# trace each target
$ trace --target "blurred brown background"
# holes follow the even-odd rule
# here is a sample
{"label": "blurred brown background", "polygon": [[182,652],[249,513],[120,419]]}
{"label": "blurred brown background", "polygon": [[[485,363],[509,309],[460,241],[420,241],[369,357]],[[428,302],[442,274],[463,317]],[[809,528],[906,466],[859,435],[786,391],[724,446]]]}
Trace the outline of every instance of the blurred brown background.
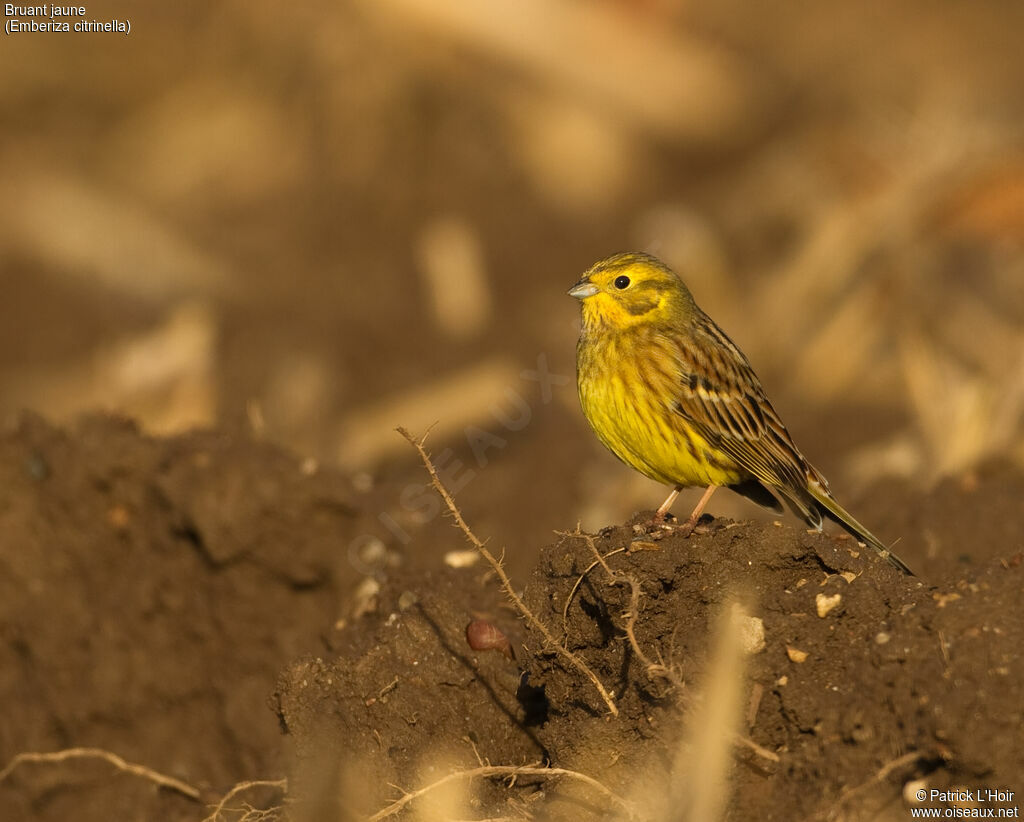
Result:
{"label": "blurred brown background", "polygon": [[[629,248],[655,252],[682,273],[699,301],[749,355],[795,437],[851,510],[879,476],[926,485],[999,454],[1021,463],[1024,396],[1024,7],[1018,2],[855,4],[630,1],[467,3],[452,0],[282,3],[247,2],[89,3],[89,18],[130,18],[132,34],[17,34],[0,49],[0,180],[0,411],[9,418],[25,407],[66,422],[95,407],[118,410],[157,434],[210,426],[250,432],[352,473],[354,490],[392,519],[377,534],[388,544],[433,518],[414,485],[422,471],[393,428],[433,429],[434,453],[451,447],[450,481],[476,530],[515,547],[543,544],[555,528],[604,525],[661,502],[662,491],[605,453],[582,421],[574,390],[574,350],[579,308],[564,292],[595,259]],[[725,496],[710,506],[717,513],[751,517],[752,506]]]}

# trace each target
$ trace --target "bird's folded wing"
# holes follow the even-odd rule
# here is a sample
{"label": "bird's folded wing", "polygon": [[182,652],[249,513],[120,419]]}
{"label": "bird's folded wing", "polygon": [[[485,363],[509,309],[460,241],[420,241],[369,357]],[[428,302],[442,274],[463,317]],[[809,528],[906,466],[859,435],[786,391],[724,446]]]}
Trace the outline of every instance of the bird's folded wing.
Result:
{"label": "bird's folded wing", "polygon": [[676,411],[713,447],[719,449],[765,484],[806,496],[808,465],[792,441],[785,427],[767,398],[758,378],[744,356],[724,333],[708,319],[709,326],[696,329],[697,338],[692,342],[677,340],[678,381]]}

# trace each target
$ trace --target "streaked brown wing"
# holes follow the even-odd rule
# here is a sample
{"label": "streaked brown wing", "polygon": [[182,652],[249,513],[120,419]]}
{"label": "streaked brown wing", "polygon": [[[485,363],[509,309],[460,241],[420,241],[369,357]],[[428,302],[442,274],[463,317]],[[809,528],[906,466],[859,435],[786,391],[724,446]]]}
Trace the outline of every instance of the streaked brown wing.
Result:
{"label": "streaked brown wing", "polygon": [[693,340],[678,339],[676,346],[680,379],[676,410],[714,447],[719,449],[763,483],[788,491],[787,496],[795,496],[806,508],[807,463],[794,445],[785,427],[767,398],[758,378],[742,353],[710,318],[702,314],[697,321]]}

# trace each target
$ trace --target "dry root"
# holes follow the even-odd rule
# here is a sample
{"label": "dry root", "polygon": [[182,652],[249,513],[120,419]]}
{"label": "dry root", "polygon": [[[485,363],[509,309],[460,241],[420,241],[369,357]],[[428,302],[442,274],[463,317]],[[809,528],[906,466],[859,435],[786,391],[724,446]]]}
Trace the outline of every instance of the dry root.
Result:
{"label": "dry root", "polygon": [[[119,771],[144,779],[163,789],[169,790],[196,802],[202,802],[202,797],[199,789],[182,781],[160,773],[145,766],[128,762],[118,755],[106,750],[94,748],[74,748],[51,752],[24,752],[17,755],[0,771],[0,783],[4,782],[19,767],[27,763],[56,764],[74,760],[96,760],[107,762]],[[224,814],[230,812],[241,813],[238,822],[258,822],[274,818],[281,808],[258,809],[248,805],[238,809],[228,808],[228,803],[244,792],[257,787],[271,787],[283,792],[288,788],[286,780],[269,781],[250,781],[237,784],[222,798],[203,822],[222,822]]]}
{"label": "dry root", "polygon": [[129,762],[109,751],[93,748],[75,748],[52,752],[43,753],[33,752],[24,752],[16,755],[0,773],[0,784],[21,765],[27,763],[60,763],[73,759],[93,759],[107,762],[119,770],[147,780],[162,788],[170,790],[195,801],[200,801],[200,793],[198,789],[184,782],[157,772],[147,767]]}
{"label": "dry root", "polygon": [[618,710],[612,695],[604,686],[589,666],[557,640],[551,632],[529,609],[515,591],[500,559],[496,558],[476,536],[466,523],[447,488],[443,484],[431,459],[423,445],[425,435],[417,441],[406,429],[399,427],[398,431],[417,451],[431,478],[431,482],[442,498],[453,517],[457,526],[473,546],[491,566],[497,575],[506,594],[529,625],[539,631],[549,646],[587,677],[592,682],[612,714],[618,716]]}
{"label": "dry root", "polygon": [[415,791],[405,793],[402,797],[369,818],[368,822],[378,822],[401,811],[407,805],[416,799],[456,780],[493,777],[541,776],[548,779],[565,778],[579,781],[591,787],[610,802],[625,811],[629,819],[636,818],[632,806],[597,780],[582,773],[562,768],[531,766],[484,766],[472,769],[455,771],[428,785]]}

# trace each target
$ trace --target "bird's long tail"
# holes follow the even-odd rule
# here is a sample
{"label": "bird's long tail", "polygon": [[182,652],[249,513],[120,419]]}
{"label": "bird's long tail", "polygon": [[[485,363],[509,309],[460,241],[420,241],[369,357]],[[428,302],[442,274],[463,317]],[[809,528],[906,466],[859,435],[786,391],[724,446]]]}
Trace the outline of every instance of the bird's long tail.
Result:
{"label": "bird's long tail", "polygon": [[896,555],[883,543],[861,524],[838,503],[828,490],[827,486],[819,482],[813,476],[808,478],[807,490],[821,508],[823,513],[841,526],[856,538],[870,546],[894,566],[910,576],[915,576],[914,572]]}

